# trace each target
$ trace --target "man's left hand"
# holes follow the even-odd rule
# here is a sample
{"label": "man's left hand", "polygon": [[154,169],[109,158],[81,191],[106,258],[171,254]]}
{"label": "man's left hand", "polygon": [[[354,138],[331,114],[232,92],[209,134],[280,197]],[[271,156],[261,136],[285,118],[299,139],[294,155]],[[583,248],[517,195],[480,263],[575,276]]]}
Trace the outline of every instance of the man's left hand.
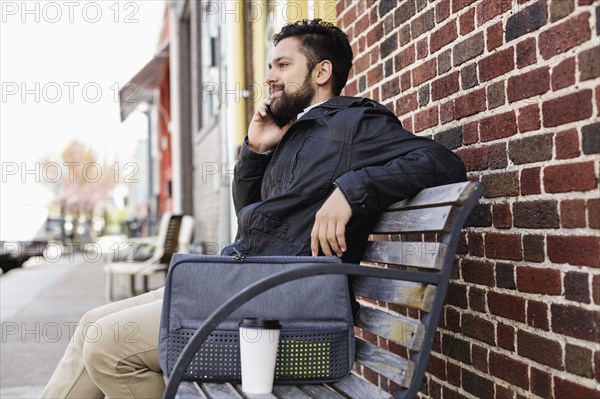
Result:
{"label": "man's left hand", "polygon": [[352,211],[349,204],[340,189],[336,187],[334,191],[325,202],[315,216],[315,222],[311,234],[311,250],[313,256],[318,256],[320,247],[326,256],[331,256],[334,254],[340,257],[346,251],[345,228],[352,215]]}

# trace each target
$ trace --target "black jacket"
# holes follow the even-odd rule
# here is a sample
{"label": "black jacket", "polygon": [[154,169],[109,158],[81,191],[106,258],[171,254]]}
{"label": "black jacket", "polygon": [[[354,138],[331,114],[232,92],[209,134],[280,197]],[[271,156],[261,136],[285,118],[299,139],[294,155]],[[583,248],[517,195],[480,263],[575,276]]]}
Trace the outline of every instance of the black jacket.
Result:
{"label": "black jacket", "polygon": [[344,193],[352,209],[352,217],[346,229],[347,252],[343,257],[345,261],[358,262],[362,257],[367,237],[377,220],[380,212],[395,202],[414,195],[423,188],[466,180],[465,168],[460,158],[435,141],[414,135],[403,129],[397,117],[380,104],[368,99],[345,97],[336,97],[312,109],[290,127],[273,153],[266,155],[253,153],[244,144],[235,167],[233,186],[233,198],[238,218],[238,233],[236,242],[223,250],[223,254],[231,255],[237,252],[253,255],[310,255],[310,235],[316,213],[336,186]]}

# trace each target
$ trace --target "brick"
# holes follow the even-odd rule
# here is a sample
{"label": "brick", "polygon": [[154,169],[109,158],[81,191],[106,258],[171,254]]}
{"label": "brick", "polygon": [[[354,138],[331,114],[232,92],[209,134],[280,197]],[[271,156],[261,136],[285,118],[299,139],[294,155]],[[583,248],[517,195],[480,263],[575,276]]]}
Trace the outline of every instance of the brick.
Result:
{"label": "brick", "polygon": [[517,332],[517,345],[518,349],[517,353],[522,356],[558,370],[562,370],[564,368],[562,360],[562,349],[560,343],[543,337],[539,335],[530,333],[519,329]]}
{"label": "brick", "polygon": [[597,316],[597,311],[584,309],[579,307],[556,304],[551,305],[552,330],[557,333],[592,342],[597,342],[600,338],[600,320]]}
{"label": "brick", "polygon": [[443,145],[447,148],[451,150],[456,149],[462,145],[463,138],[462,137],[462,130],[463,128],[459,126],[436,134],[435,133],[434,140]]}
{"label": "brick", "polygon": [[578,134],[576,129],[572,129],[560,132],[555,135],[555,141],[556,159],[569,159],[578,157],[581,153],[579,146],[579,139]]}
{"label": "brick", "polygon": [[521,185],[520,187],[522,195],[526,195],[541,194],[541,180],[540,176],[541,168],[535,167],[536,168],[523,169],[521,172],[520,181]]}
{"label": "brick", "polygon": [[394,74],[394,61],[393,59],[389,59],[385,61],[384,66],[384,74],[385,78],[386,78]]}
{"label": "brick", "polygon": [[416,0],[416,7],[417,13],[418,13],[424,9],[427,5],[427,1],[429,0]]}
{"label": "brick", "polygon": [[[395,20],[395,26],[399,26],[406,22],[414,16],[416,11],[415,4],[415,0],[410,0],[402,3],[396,10],[394,14]],[[390,2],[393,3],[395,2]]]}
{"label": "brick", "polygon": [[591,154],[600,154],[600,123],[595,123],[593,124],[584,126],[582,129],[582,147],[584,154],[588,155]]}
{"label": "brick", "polygon": [[526,364],[513,358],[515,357],[500,354],[491,350],[490,355],[490,373],[494,376],[499,378],[512,384],[527,390],[529,388],[528,367]]}
{"label": "brick", "polygon": [[600,76],[600,45],[595,47],[584,51],[580,54],[578,58],[579,64],[580,79],[582,81],[596,78]]}
{"label": "brick", "polygon": [[459,18],[459,31],[460,35],[464,36],[473,31],[475,27],[475,9],[473,8],[462,14]]}
{"label": "brick", "polygon": [[504,13],[511,9],[511,0],[484,0],[477,5],[477,21],[479,26],[499,15]]}
{"label": "brick", "polygon": [[544,168],[544,187],[547,193],[551,193],[594,190],[597,185],[597,180],[594,169],[594,165],[592,161],[586,162],[549,166]]}
{"label": "brick", "polygon": [[411,72],[409,71],[407,72],[402,74],[400,78],[401,90],[405,91],[411,88],[412,84]]}
{"label": "brick", "polygon": [[398,78],[394,78],[382,84],[382,96],[387,99],[391,98],[399,94],[401,90],[400,89],[399,79]]}
{"label": "brick", "polygon": [[594,389],[583,386],[571,381],[563,379],[557,376],[554,376],[554,397],[559,398],[594,398],[598,396],[598,391]]}
{"label": "brick", "polygon": [[460,327],[460,314],[456,309],[452,308],[446,308],[445,311],[445,328],[451,331],[458,332],[460,332],[461,328]]}
{"label": "brick", "polygon": [[483,32],[479,32],[473,36],[457,44],[453,48],[453,66],[461,65],[465,62],[470,60],[483,53],[484,47],[484,41]]}
{"label": "brick", "polygon": [[448,287],[448,291],[446,301],[446,303],[464,309],[466,309],[468,305],[467,302],[467,297],[466,286],[458,284],[451,282]]}
{"label": "brick", "polygon": [[504,31],[502,22],[498,22],[488,28],[486,32],[487,38],[487,51],[490,52],[501,46],[502,46],[504,37]]}
{"label": "brick", "polygon": [[484,255],[483,235],[480,233],[469,232],[468,237],[468,254],[481,257]]}
{"label": "brick", "polygon": [[428,109],[419,112],[415,114],[414,119],[414,132],[419,132],[432,127],[436,126],[438,123],[438,108],[439,107],[435,106]]}
{"label": "brick", "polygon": [[513,388],[511,387],[505,387],[501,385],[496,384],[495,386],[496,392],[496,394],[495,399],[513,399],[514,395]]}
{"label": "brick", "polygon": [[539,29],[547,23],[547,16],[546,1],[542,0],[513,15],[507,19],[505,39],[508,42],[528,33]]}
{"label": "brick", "polygon": [[360,77],[358,83],[358,87],[360,92],[364,92],[366,89],[367,82],[366,81],[366,75],[365,77],[364,75]]}
{"label": "brick", "polygon": [[512,326],[498,322],[497,327],[498,347],[511,351],[515,351],[515,330]]}
{"label": "brick", "polygon": [[[485,290],[474,287],[469,287],[469,306],[471,310],[484,314],[487,312],[485,296]],[[460,328],[459,331],[460,333]]]}
{"label": "brick", "polygon": [[575,0],[551,0],[550,5],[550,19],[553,23],[567,16],[573,12],[575,8]]}
{"label": "brick", "polygon": [[390,34],[380,45],[380,55],[381,59],[385,58],[393,52],[397,47],[398,39],[397,34]]}
{"label": "brick", "polygon": [[517,123],[514,111],[510,111],[501,114],[497,114],[483,119],[480,122],[480,137],[482,142],[495,140],[512,136],[517,133]]}
{"label": "brick", "polygon": [[553,140],[552,134],[542,134],[540,135],[529,136],[522,139],[510,141],[508,145],[509,151],[509,157],[516,165],[549,160],[552,158]]}
{"label": "brick", "polygon": [[491,208],[490,204],[476,204],[464,225],[468,227],[489,227],[492,225]]}
{"label": "brick", "polygon": [[508,99],[510,103],[535,96],[538,96],[545,93],[549,90],[549,67],[543,67],[526,73],[509,78],[507,88]]}
{"label": "brick", "polygon": [[528,300],[527,303],[527,323],[528,325],[537,329],[541,329],[547,331],[549,330],[549,316],[548,305],[543,302]]}
{"label": "brick", "polygon": [[549,235],[547,238],[547,248],[549,260],[554,263],[565,263],[574,265],[600,267],[600,237],[586,236],[555,236]]}
{"label": "brick", "polygon": [[538,104],[532,104],[519,109],[518,114],[518,122],[519,132],[523,133],[526,132],[540,129],[541,125],[540,110]]}
{"label": "brick", "polygon": [[522,298],[517,296],[505,294],[504,293],[488,292],[487,298],[489,310],[492,314],[510,319],[516,321],[525,322],[525,300]]}
{"label": "brick", "polygon": [[459,91],[459,72],[457,71],[445,76],[440,78],[432,82],[431,87],[432,96],[432,100],[435,101],[449,96]]}
{"label": "brick", "polygon": [[590,292],[589,288],[588,275],[587,273],[573,272],[567,272],[564,277],[564,287],[565,293],[564,295],[566,299],[579,302],[580,303],[590,303]]}
{"label": "brick", "polygon": [[414,69],[413,68],[412,75],[413,85],[418,86],[423,83],[435,77],[437,69],[436,68],[436,58],[430,60],[423,63]]}
{"label": "brick", "polygon": [[564,228],[581,228],[586,227],[586,205],[585,200],[563,200],[560,204],[560,214],[561,226]]}
{"label": "brick", "polygon": [[571,94],[544,102],[542,106],[542,110],[545,127],[552,127],[576,121],[590,118],[593,112],[592,99],[592,90],[585,90]]}
{"label": "brick", "polygon": [[452,13],[457,13],[457,12],[475,2],[477,0],[452,0]]}
{"label": "brick", "polygon": [[531,375],[530,377],[531,391],[538,396],[543,398],[547,398],[551,397],[552,393],[551,394],[552,385],[551,374],[546,371],[542,371],[531,366],[530,371]]}
{"label": "brick", "polygon": [[428,50],[429,43],[428,45],[428,40],[429,39],[425,38],[423,39],[418,41],[417,44],[417,59],[421,59],[425,58],[428,54],[429,48]]}
{"label": "brick", "polygon": [[418,99],[419,107],[423,107],[427,105],[429,103],[430,99],[430,88],[429,83],[425,85],[420,87],[418,91]]}
{"label": "brick", "polygon": [[499,107],[505,103],[505,92],[504,81],[500,81],[492,84],[487,87],[487,93],[488,109],[492,110],[493,109]]}
{"label": "brick", "polygon": [[379,15],[380,19],[382,17],[389,12],[395,7],[395,3],[393,2],[380,2],[379,5],[378,9],[379,11]]}
{"label": "brick", "polygon": [[443,0],[437,4],[436,5],[435,9],[436,17],[436,23],[440,23],[446,19],[450,16],[450,0]]}
{"label": "brick", "polygon": [[419,105],[417,101],[417,92],[411,93],[404,96],[400,97],[396,103],[396,109],[398,109],[398,115],[403,115],[409,112],[413,111],[417,109]]}
{"label": "brick", "polygon": [[545,256],[544,247],[545,249],[544,237],[540,235],[526,235],[523,237],[524,259],[525,261],[534,262],[542,262],[545,260]]}
{"label": "brick", "polygon": [[552,69],[552,74],[551,81],[553,90],[557,90],[574,85],[575,83],[575,59],[572,57],[565,60]]}
{"label": "brick", "polygon": [[545,60],[552,58],[552,57],[565,52],[578,45],[589,40],[591,36],[589,23],[590,13],[586,12],[569,19],[541,33],[539,37],[539,47],[540,53]]}
{"label": "brick", "polygon": [[536,38],[528,38],[518,43],[516,47],[516,51],[517,67],[522,68],[529,65],[535,64],[537,60],[537,55]]}
{"label": "brick", "polygon": [[[597,6],[595,10],[596,17],[596,21],[599,21],[600,19],[600,6]],[[600,24],[597,24],[596,22],[596,35],[599,36],[600,36]]]}
{"label": "brick", "polygon": [[489,168],[492,170],[501,169],[505,169],[508,165],[508,159],[507,155],[508,153],[506,143],[500,143],[494,144],[489,147]]}
{"label": "brick", "polygon": [[591,228],[600,229],[600,199],[597,198],[593,199],[589,199],[587,202],[587,206],[588,226]]}
{"label": "brick", "polygon": [[469,171],[484,170],[488,168],[488,147],[475,147],[473,148],[462,149],[458,151],[457,150],[457,154],[463,161],[468,172]]}
{"label": "brick", "polygon": [[495,345],[495,333],[494,324],[491,322],[468,314],[464,314],[462,318],[462,333],[467,336],[490,345]]}
{"label": "brick", "polygon": [[515,202],[513,205],[514,225],[515,227],[535,229],[544,229],[559,228],[559,220],[556,201],[531,201],[529,202]]}
{"label": "brick", "polygon": [[506,172],[490,174],[482,176],[482,182],[485,187],[485,192],[484,196],[487,198],[519,196],[519,189],[518,172],[514,171],[515,172]]}
{"label": "brick", "polygon": [[460,72],[461,78],[462,89],[465,90],[474,87],[478,84],[477,73],[477,63],[472,63],[462,68]]}
{"label": "brick", "polygon": [[429,363],[427,368],[427,372],[431,374],[440,379],[445,380],[446,376],[445,361],[440,358],[433,353],[432,353],[430,357]]}
{"label": "brick", "polygon": [[479,398],[489,398],[493,397],[494,393],[494,383],[490,380],[486,378],[480,376],[474,373],[463,368],[461,371],[462,386],[464,390],[474,395]]}
{"label": "brick", "polygon": [[464,125],[463,130],[463,144],[467,145],[468,144],[473,144],[479,142],[479,136],[478,132],[479,128],[479,121],[474,121]]}
{"label": "brick", "polygon": [[462,339],[446,335],[442,338],[442,353],[445,355],[450,357],[463,363],[470,364],[470,343]]}
{"label": "brick", "polygon": [[472,348],[472,364],[474,368],[487,374],[489,365],[488,358],[488,349],[473,343]]}
{"label": "brick", "polygon": [[479,113],[485,111],[486,107],[486,100],[485,89],[480,89],[467,94],[460,97],[455,100],[455,117],[459,119]]}
{"label": "brick", "polygon": [[461,266],[462,276],[465,282],[489,286],[495,286],[494,273],[494,267],[493,263],[489,262],[466,259],[461,260]]}
{"label": "brick", "polygon": [[453,19],[440,28],[435,31],[431,34],[430,41],[430,50],[432,54],[454,41],[458,36],[456,25],[457,24],[456,19]]}
{"label": "brick", "polygon": [[450,122],[454,120],[454,102],[455,101],[451,100],[450,101],[440,104],[440,122],[443,124]]}
{"label": "brick", "polygon": [[566,343],[565,352],[565,367],[567,372],[587,378],[593,378],[594,376],[592,359],[593,355],[592,351],[590,349]]}
{"label": "brick", "polygon": [[407,44],[412,40],[412,36],[410,30],[410,25],[406,25],[402,26],[399,31],[399,40],[400,46],[403,46]]}
{"label": "brick", "polygon": [[441,75],[449,71],[452,67],[451,50],[447,50],[443,52],[438,56],[438,75]]}
{"label": "brick", "polygon": [[431,9],[426,12],[420,15],[411,22],[411,30],[413,37],[413,39],[429,31],[435,27],[434,9]]}
{"label": "brick", "polygon": [[[454,386],[460,386],[461,382],[461,366],[448,362],[447,365],[447,376],[448,376],[446,381],[450,384]],[[448,397],[455,399],[465,399],[463,396],[455,392]],[[446,398],[448,394],[444,391],[443,397]]]}
{"label": "brick", "polygon": [[560,295],[562,291],[561,276],[561,270],[544,268],[524,267],[517,267],[517,289],[521,292],[526,292],[545,295]]}
{"label": "brick", "polygon": [[371,46],[380,40],[383,36],[383,26],[380,24],[375,24],[367,33],[367,44],[369,48]]}
{"label": "brick", "polygon": [[498,262],[495,267],[496,271],[496,286],[499,288],[512,289],[512,290],[516,289],[515,279],[514,272],[514,265],[510,263],[506,263]]}
{"label": "brick", "polygon": [[500,204],[494,204],[492,210],[493,220],[493,224],[495,228],[502,229],[507,229],[512,227],[512,217],[510,209],[510,205],[506,203],[502,203]]}

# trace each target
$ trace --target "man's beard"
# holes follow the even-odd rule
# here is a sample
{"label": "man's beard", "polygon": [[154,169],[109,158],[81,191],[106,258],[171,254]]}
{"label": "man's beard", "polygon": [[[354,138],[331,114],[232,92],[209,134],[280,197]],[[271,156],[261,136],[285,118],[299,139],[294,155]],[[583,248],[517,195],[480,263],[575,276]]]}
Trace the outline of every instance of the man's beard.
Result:
{"label": "man's beard", "polygon": [[311,84],[310,73],[308,73],[301,87],[294,93],[290,94],[286,92],[284,87],[279,98],[274,101],[271,105],[273,113],[282,119],[289,120],[296,119],[297,115],[310,105],[315,93],[315,90]]}

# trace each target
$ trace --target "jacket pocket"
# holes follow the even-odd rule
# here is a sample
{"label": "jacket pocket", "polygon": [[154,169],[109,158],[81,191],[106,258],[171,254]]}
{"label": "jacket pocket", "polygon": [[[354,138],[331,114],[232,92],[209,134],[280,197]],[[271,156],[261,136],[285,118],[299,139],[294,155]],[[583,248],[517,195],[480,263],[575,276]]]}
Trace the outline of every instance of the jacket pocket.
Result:
{"label": "jacket pocket", "polygon": [[322,138],[308,136],[292,161],[292,166],[288,178],[289,190],[304,197],[313,198],[321,198],[328,194],[331,190],[337,169],[343,155],[344,143]]}

